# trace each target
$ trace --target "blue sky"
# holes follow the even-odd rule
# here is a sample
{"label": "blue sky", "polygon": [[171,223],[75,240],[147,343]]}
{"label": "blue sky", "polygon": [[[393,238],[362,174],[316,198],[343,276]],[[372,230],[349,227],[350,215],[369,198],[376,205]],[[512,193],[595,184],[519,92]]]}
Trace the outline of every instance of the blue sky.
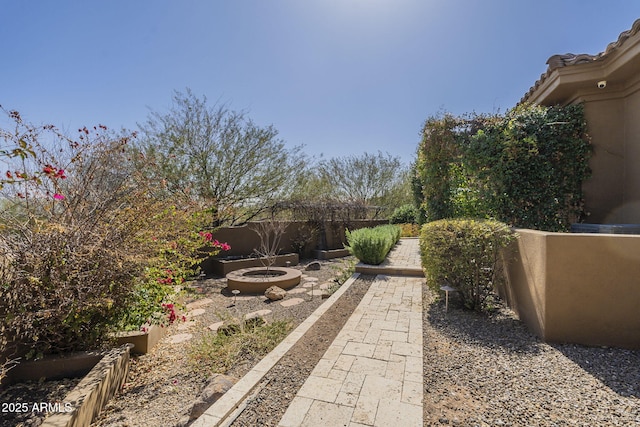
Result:
{"label": "blue sky", "polygon": [[546,60],[552,55],[566,52],[597,54],[640,18],[640,1],[630,0],[132,0],[87,1],[77,0],[0,0],[0,42],[2,46],[0,65],[0,103],[7,109],[18,109],[27,120],[37,123],[51,123],[71,132],[84,125],[104,124],[111,128],[137,129],[152,110],[162,112],[168,109],[173,91],[189,88],[198,96],[205,95],[211,103],[222,102],[237,110],[245,110],[258,125],[273,125],[289,146],[304,144],[308,155],[331,157],[383,151],[402,158],[407,163],[413,159],[424,119],[445,110],[454,114],[502,112],[514,106],[546,69]]}

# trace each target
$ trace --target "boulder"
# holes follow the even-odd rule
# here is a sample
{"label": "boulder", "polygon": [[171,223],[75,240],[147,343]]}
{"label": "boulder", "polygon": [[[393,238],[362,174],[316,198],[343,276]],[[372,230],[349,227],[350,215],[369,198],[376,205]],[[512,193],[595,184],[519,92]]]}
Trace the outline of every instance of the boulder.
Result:
{"label": "boulder", "polygon": [[305,271],[315,271],[320,270],[321,266],[321,264],[317,261],[315,261],[310,263],[305,267]]}
{"label": "boulder", "polygon": [[237,382],[237,379],[233,377],[221,374],[215,374],[193,404],[189,417],[189,421],[193,421],[203,415],[206,410],[214,403]]}
{"label": "boulder", "polygon": [[282,299],[286,296],[287,292],[283,289],[279,287],[275,286],[271,286],[265,291],[265,295],[268,299],[273,301]]}

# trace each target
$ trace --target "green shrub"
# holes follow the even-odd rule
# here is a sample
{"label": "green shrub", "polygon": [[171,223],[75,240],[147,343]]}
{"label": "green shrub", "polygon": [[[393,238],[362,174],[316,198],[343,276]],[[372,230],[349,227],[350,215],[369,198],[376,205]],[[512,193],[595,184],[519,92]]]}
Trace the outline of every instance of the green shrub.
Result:
{"label": "green shrub", "polygon": [[572,223],[579,221],[584,215],[582,184],[590,174],[588,164],[591,152],[582,105],[575,105],[564,107],[546,107],[531,105],[522,105],[511,110],[500,120],[495,120],[471,137],[463,152],[469,174],[474,175],[478,199],[482,200],[488,215],[514,226],[552,231],[567,231]]}
{"label": "green shrub", "polygon": [[399,207],[394,210],[390,218],[390,224],[410,224],[417,223],[418,214],[418,210],[414,206],[410,204],[406,204]]}
{"label": "green shrub", "polygon": [[488,309],[488,297],[493,296],[492,290],[504,280],[501,250],[516,237],[506,224],[492,220],[453,219],[451,220],[441,220],[425,224],[422,229],[420,239],[421,257],[429,285],[434,291],[439,292],[440,286],[446,283],[456,288],[460,293],[465,307],[479,311]]}
{"label": "green shrub", "polygon": [[348,246],[347,247],[352,255],[356,256],[363,263],[376,265],[382,263],[389,251],[400,238],[401,228],[395,225],[383,225],[372,228],[363,228],[355,230],[351,232],[347,229],[346,234]]}
{"label": "green shrub", "polygon": [[476,115],[457,117],[448,114],[430,118],[425,122],[415,164],[412,170],[412,188],[415,203],[419,208],[419,223],[447,218],[463,218],[467,217],[494,218],[516,227],[530,228],[552,231],[567,231],[572,223],[580,221],[585,216],[582,188],[582,183],[590,176],[589,163],[591,148],[582,105],[545,107],[534,105],[521,105],[502,115],[490,116]]}

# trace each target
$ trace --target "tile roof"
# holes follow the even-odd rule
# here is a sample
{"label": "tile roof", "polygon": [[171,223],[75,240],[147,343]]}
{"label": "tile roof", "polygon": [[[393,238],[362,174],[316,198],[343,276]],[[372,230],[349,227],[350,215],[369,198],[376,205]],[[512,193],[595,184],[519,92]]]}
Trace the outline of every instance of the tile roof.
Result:
{"label": "tile roof", "polygon": [[619,35],[617,41],[610,43],[604,51],[594,55],[586,54],[576,54],[568,53],[563,55],[559,54],[551,56],[547,61],[548,68],[522,98],[520,103],[526,102],[529,98],[549,76],[555,69],[581,64],[590,63],[603,60],[612,54],[611,53],[617,50],[624,44],[626,40],[633,36],[640,31],[640,19],[637,19],[633,24],[631,29],[623,32]]}

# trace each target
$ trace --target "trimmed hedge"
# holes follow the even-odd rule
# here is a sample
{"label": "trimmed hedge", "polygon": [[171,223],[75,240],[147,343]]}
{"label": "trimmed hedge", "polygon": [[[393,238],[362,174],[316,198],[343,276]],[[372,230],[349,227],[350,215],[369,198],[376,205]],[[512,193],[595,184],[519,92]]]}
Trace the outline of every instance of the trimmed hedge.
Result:
{"label": "trimmed hedge", "polygon": [[440,286],[446,283],[454,287],[459,291],[466,308],[481,311],[489,309],[494,296],[493,290],[504,281],[504,274],[501,254],[501,250],[515,239],[515,235],[506,224],[492,220],[450,219],[436,221],[425,224],[422,229],[420,238],[421,258],[429,286],[436,292],[440,292]]}
{"label": "trimmed hedge", "polygon": [[383,262],[387,254],[400,238],[401,228],[395,225],[382,225],[371,228],[363,228],[352,231],[347,230],[346,235],[348,246],[346,246],[350,253],[355,256],[362,262],[368,264],[377,265]]}

